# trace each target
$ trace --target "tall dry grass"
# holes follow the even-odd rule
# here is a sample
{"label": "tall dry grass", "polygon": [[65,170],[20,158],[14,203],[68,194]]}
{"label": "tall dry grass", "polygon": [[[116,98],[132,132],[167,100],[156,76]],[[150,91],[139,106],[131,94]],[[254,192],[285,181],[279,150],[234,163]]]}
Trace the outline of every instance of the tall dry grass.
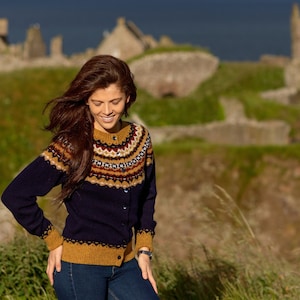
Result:
{"label": "tall dry grass", "polygon": [[177,262],[176,259],[158,258],[155,267],[161,299],[170,300],[184,299],[193,300],[211,300],[215,299],[232,300],[249,300],[300,299],[300,282],[298,266],[283,259],[263,242],[259,240],[254,230],[242,211],[229,194],[221,186],[215,186],[213,193],[219,204],[218,209],[213,212],[210,208],[206,208],[206,227],[210,229],[210,234],[220,242],[220,248],[216,247],[212,249],[206,247],[205,243],[193,244],[196,249],[188,260]]}

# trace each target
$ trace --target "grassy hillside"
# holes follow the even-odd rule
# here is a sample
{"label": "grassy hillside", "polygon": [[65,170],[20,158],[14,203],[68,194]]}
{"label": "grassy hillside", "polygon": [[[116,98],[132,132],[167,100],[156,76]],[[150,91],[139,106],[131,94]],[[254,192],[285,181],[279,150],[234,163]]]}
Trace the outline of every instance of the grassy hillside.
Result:
{"label": "grassy hillside", "polygon": [[2,154],[0,158],[1,181],[0,188],[1,191],[14,174],[26,163],[41,152],[48,142],[50,137],[47,132],[43,131],[43,126],[47,121],[47,117],[42,114],[43,109],[47,101],[61,93],[66,87],[76,70],[70,69],[35,69],[33,70],[25,70],[0,74],[0,109],[1,113],[0,124],[0,148]]}
{"label": "grassy hillside", "polygon": [[[159,195],[157,210],[157,216],[161,221],[157,230],[158,253],[154,260],[155,270],[162,299],[232,299],[299,299],[300,280],[295,276],[297,260],[296,244],[292,263],[284,257],[280,258],[260,243],[262,237],[252,230],[252,221],[263,217],[260,212],[249,221],[245,211],[250,208],[259,207],[258,196],[271,184],[270,190],[274,189],[274,193],[269,195],[268,207],[275,208],[274,201],[277,186],[288,192],[296,190],[299,176],[300,147],[296,144],[278,147],[246,147],[214,146],[198,140],[189,139],[155,146],[157,160]],[[138,90],[138,100],[132,108],[132,112],[136,113],[150,126],[203,123],[223,119],[223,112],[219,102],[221,96],[234,97],[243,103],[248,117],[260,120],[282,119],[290,124],[293,129],[290,135],[298,135],[299,105],[288,107],[265,101],[258,96],[261,91],[283,87],[283,69],[252,63],[222,63],[216,74],[188,97],[155,99],[142,90]],[[37,155],[48,143],[50,135],[42,129],[47,120],[47,115],[41,115],[46,102],[62,93],[77,71],[73,68],[55,69],[32,69],[0,74],[0,146],[1,150],[0,165],[1,176],[0,193],[17,171]],[[9,246],[0,246],[0,277],[5,274],[7,281],[0,280],[0,299],[34,299],[35,286],[43,279],[38,299],[53,299],[44,272],[46,252],[45,248],[32,242],[26,237],[26,244],[22,239]],[[208,182],[219,184],[223,183],[229,190],[204,199],[200,204],[199,199],[209,187]],[[194,250],[189,261],[178,261],[174,253],[180,255],[183,249],[191,245]],[[185,244],[178,244],[179,237],[188,237],[191,231],[206,233],[193,240],[185,239]],[[26,296],[22,296],[22,289],[28,285],[32,287]],[[287,239],[295,236],[296,232],[289,228]],[[216,210],[212,211],[213,199],[220,204]],[[277,229],[281,216],[276,214],[275,228]],[[15,272],[17,265],[23,265],[23,272]],[[16,281],[21,282],[19,287],[10,284]],[[283,206],[277,209],[282,213],[287,208]],[[282,179],[288,183],[281,187]],[[34,262],[34,273],[30,273]],[[293,180],[293,187],[287,184]],[[243,199],[253,199],[251,203]],[[169,224],[168,228],[160,224]],[[30,277],[36,280],[24,280]],[[20,242],[26,250],[19,246]],[[266,222],[264,226],[271,226]]]}
{"label": "grassy hillside", "polygon": [[[188,97],[174,99],[172,98],[155,99],[145,92],[138,90],[138,99],[131,112],[136,112],[148,126],[158,126],[180,124],[206,123],[215,120],[223,120],[223,112],[219,102],[220,95],[234,97],[243,102],[248,117],[260,120],[281,119],[289,123],[294,129],[291,134],[297,129],[299,107],[288,107],[264,101],[259,96],[259,92],[270,89],[275,89],[283,86],[283,69],[256,64],[237,63],[223,63],[214,77],[207,81]],[[0,159],[0,168],[2,176],[0,191],[11,177],[25,163],[32,157],[39,153],[49,140],[49,135],[41,130],[48,117],[41,114],[45,103],[62,92],[78,70],[71,68],[58,69],[32,69],[0,74],[0,109],[1,113],[0,128],[0,146],[3,154]]]}

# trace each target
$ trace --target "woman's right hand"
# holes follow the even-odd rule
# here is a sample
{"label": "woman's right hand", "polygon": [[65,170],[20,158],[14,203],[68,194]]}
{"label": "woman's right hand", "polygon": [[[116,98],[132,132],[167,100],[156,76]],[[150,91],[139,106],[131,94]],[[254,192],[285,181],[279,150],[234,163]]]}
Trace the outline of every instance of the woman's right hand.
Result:
{"label": "woman's right hand", "polygon": [[48,263],[46,271],[48,277],[50,281],[50,284],[53,285],[54,281],[53,277],[54,271],[55,270],[58,272],[62,271],[61,270],[61,266],[62,248],[63,247],[62,245],[49,252]]}

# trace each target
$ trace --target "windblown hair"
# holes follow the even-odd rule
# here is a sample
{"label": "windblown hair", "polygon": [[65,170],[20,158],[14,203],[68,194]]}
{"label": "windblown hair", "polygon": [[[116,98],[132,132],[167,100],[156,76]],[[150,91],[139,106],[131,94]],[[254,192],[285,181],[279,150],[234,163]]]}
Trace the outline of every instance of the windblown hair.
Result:
{"label": "windblown hair", "polygon": [[128,117],[128,110],[131,105],[136,99],[136,87],[133,80],[133,76],[127,64],[121,60],[109,55],[98,55],[93,57],[85,63],[70,84],[69,88],[64,92],[62,96],[53,99],[46,104],[45,110],[50,107],[49,124],[45,128],[53,133],[52,141],[55,142],[63,141],[62,145],[68,145],[71,150],[71,158],[68,165],[69,169],[67,178],[58,197],[57,201],[62,202],[68,198],[75,190],[89,173],[91,168],[93,153],[93,142],[94,120],[87,104],[88,98],[98,89],[106,88],[111,84],[116,84],[129,100],[125,106],[124,115]]}

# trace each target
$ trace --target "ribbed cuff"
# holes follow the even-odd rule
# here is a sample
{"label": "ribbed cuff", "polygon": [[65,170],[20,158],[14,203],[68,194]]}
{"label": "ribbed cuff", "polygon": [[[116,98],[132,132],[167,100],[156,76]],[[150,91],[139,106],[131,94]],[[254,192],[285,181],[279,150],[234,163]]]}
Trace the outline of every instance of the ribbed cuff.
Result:
{"label": "ribbed cuff", "polygon": [[46,243],[48,250],[50,251],[57,248],[58,247],[63,244],[63,238],[57,230],[53,227],[52,227],[44,237],[45,238],[43,238]]}
{"label": "ribbed cuff", "polygon": [[149,251],[153,252],[153,235],[149,232],[138,232],[136,236],[135,250],[136,254],[140,248],[145,247],[149,248]]}

